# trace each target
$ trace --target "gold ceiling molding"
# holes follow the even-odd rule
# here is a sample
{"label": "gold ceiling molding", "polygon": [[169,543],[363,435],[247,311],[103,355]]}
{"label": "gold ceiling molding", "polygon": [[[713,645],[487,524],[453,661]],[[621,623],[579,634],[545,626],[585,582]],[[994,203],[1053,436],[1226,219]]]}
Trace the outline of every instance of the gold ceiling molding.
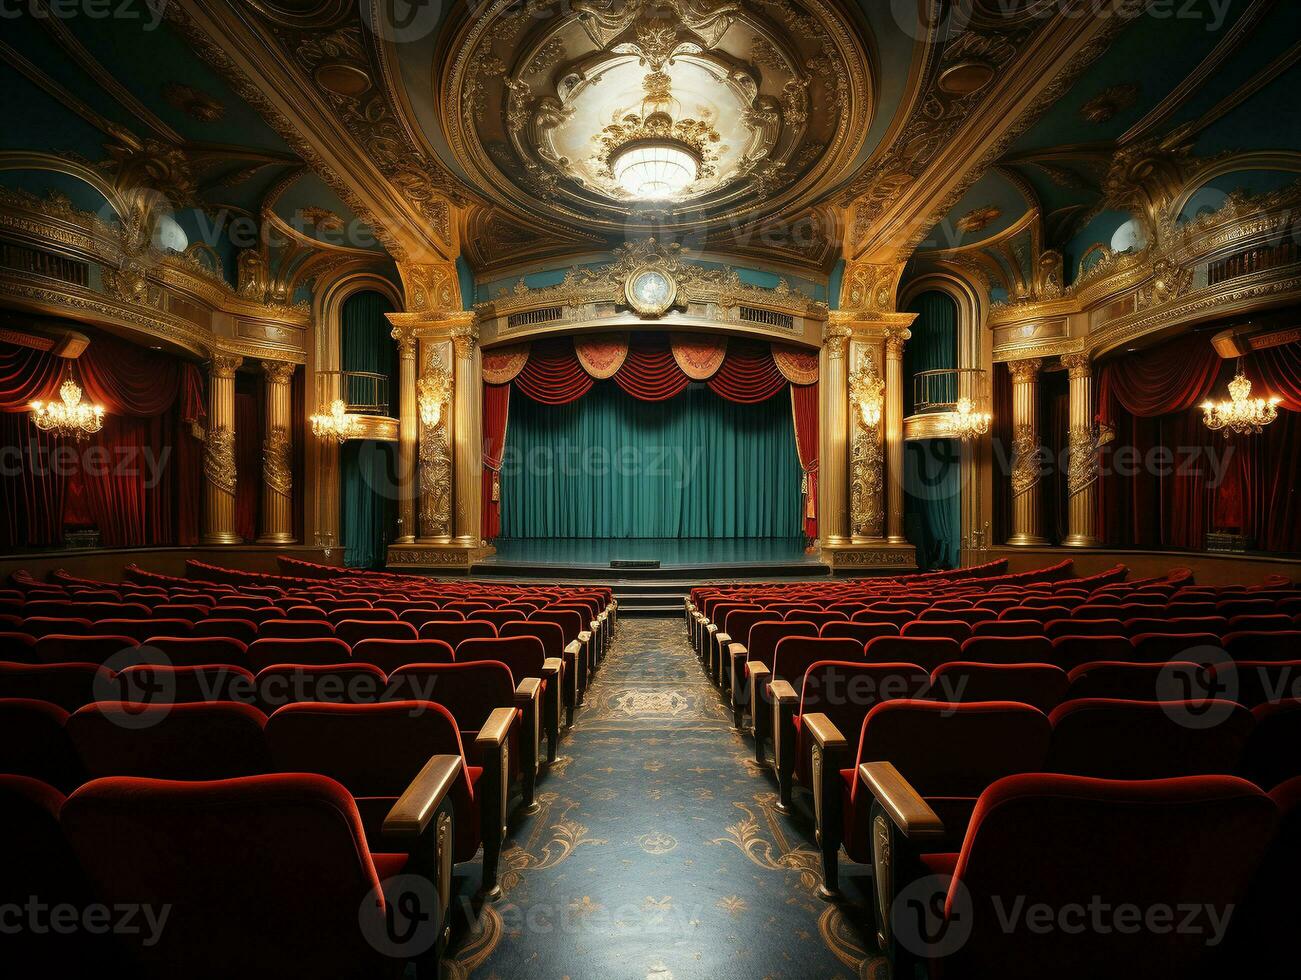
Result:
{"label": "gold ceiling molding", "polygon": [[[526,227],[558,217],[566,226],[620,237],[641,225],[666,236],[687,229],[712,229],[710,244],[724,249],[728,231],[716,225],[721,216],[736,225],[784,211],[823,192],[858,152],[872,119],[873,83],[868,55],[838,0],[762,0],[743,6],[727,0],[585,0],[571,5],[576,14],[555,9],[561,0],[542,0],[529,5],[498,0],[468,13],[448,46],[438,108],[453,154],[484,195]],[[716,172],[697,181],[682,200],[653,203],[630,202],[611,187],[602,139],[642,109],[642,81],[647,74],[668,79],[685,117],[698,117],[721,132],[706,164]],[[811,264],[797,251],[792,261]]]}

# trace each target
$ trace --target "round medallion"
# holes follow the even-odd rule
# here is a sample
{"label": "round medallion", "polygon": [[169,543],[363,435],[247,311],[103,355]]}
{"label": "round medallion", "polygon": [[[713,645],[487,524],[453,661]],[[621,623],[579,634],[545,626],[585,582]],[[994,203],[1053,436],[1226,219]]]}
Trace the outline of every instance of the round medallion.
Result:
{"label": "round medallion", "polygon": [[630,306],[639,314],[657,316],[668,310],[676,298],[677,288],[675,281],[666,273],[656,269],[650,269],[633,274],[627,282],[625,293]]}

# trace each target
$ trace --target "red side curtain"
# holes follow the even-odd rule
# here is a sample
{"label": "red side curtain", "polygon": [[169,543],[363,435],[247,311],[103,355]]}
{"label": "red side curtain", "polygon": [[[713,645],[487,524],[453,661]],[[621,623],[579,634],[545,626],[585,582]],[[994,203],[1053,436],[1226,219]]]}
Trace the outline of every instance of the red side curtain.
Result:
{"label": "red side curtain", "polygon": [[1223,362],[1205,336],[1189,335],[1145,352],[1127,355],[1107,362],[1101,370],[1098,396],[1100,421],[1109,424],[1117,404],[1133,416],[1154,417],[1187,410],[1199,404],[1209,393],[1221,371]]}
{"label": "red side curtain", "polygon": [[56,398],[66,362],[45,351],[5,343],[0,346],[0,437],[3,441],[3,477],[0,481],[0,505],[5,510],[0,525],[0,546],[7,550],[21,546],[49,547],[61,544],[66,483],[61,467],[54,465],[61,441],[35,428],[26,413],[31,400]]}
{"label": "red side curtain", "polygon": [[665,337],[636,343],[629,350],[626,358],[614,377],[616,384],[631,396],[643,401],[662,401],[672,398],[684,391],[691,382],[689,377],[680,368]]}
{"label": "red side curtain", "polygon": [[58,400],[57,389],[61,383],[67,362],[45,351],[0,342],[0,411],[8,413],[26,412],[31,401],[36,400]]}
{"label": "red side curtain", "polygon": [[706,382],[710,389],[722,397],[737,402],[751,404],[765,401],[779,393],[788,382],[773,361],[769,346],[752,343],[732,342],[729,346],[727,355],[717,373]]}
{"label": "red side curtain", "polygon": [[500,496],[498,479],[503,457],[508,423],[511,386],[507,384],[495,385],[485,383],[483,395],[483,457],[484,463],[482,501],[482,538],[490,540],[500,535]]}
{"label": "red side curtain", "polygon": [[800,464],[803,471],[804,513],[804,524],[805,536],[811,540],[817,537],[817,517],[819,446],[819,384],[815,382],[808,385],[790,385],[795,437]]}
{"label": "red side curtain", "polygon": [[514,383],[522,393],[536,401],[546,404],[560,405],[575,401],[590,390],[594,381],[583,369],[576,355],[570,338],[534,343],[527,363],[516,377]]}

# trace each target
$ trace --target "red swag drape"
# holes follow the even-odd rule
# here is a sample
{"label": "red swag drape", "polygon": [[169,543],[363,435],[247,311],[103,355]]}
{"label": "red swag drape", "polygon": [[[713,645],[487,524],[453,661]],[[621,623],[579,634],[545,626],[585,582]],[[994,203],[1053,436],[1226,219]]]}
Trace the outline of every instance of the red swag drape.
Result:
{"label": "red swag drape", "polygon": [[[73,367],[87,400],[104,405],[107,416],[101,431],[84,442],[53,439],[35,429],[27,415],[27,403],[36,398],[53,398],[69,364],[49,354],[11,345],[0,345],[0,399],[6,443],[20,452],[18,472],[5,473],[0,498],[7,506],[3,545],[58,545],[65,523],[95,524],[106,547],[186,543],[188,535],[197,538],[198,454],[190,445],[189,424],[203,417],[202,382],[196,367],[170,356],[146,350],[108,336],[97,336]],[[63,464],[55,469],[48,465],[56,451]]]}
{"label": "red swag drape", "polygon": [[484,462],[482,500],[482,537],[489,540],[500,535],[500,505],[498,479],[503,457],[508,422],[511,386],[507,384],[495,385],[485,383],[483,394],[483,456]]}
{"label": "red swag drape", "polygon": [[765,401],[781,391],[788,382],[774,363],[769,346],[734,341],[729,343],[727,355],[717,373],[706,382],[709,388],[721,397],[740,403],[752,404]]}
{"label": "red swag drape", "polygon": [[791,385],[792,410],[797,451],[804,476],[804,530],[806,538],[813,539],[817,537],[817,517],[819,446],[819,385],[816,381],[809,385]]}
{"label": "red swag drape", "polygon": [[680,368],[667,342],[637,343],[631,347],[623,364],[613,377],[620,388],[633,397],[643,401],[662,401],[675,397],[687,388],[692,381]]}

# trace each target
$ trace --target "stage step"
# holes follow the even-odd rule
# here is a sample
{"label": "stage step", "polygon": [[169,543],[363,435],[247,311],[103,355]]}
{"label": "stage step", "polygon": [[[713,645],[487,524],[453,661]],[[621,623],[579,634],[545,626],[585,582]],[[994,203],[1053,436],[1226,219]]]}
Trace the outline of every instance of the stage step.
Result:
{"label": "stage step", "polygon": [[620,614],[636,618],[665,618],[683,615],[683,601],[693,584],[684,582],[667,583],[638,581],[611,583],[611,588],[619,603]]}

